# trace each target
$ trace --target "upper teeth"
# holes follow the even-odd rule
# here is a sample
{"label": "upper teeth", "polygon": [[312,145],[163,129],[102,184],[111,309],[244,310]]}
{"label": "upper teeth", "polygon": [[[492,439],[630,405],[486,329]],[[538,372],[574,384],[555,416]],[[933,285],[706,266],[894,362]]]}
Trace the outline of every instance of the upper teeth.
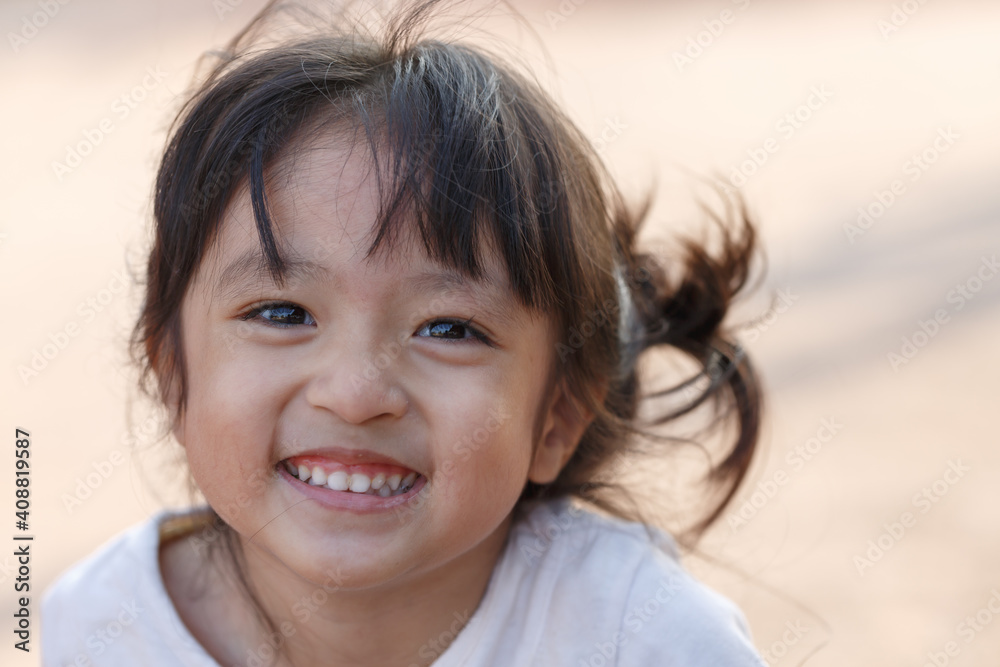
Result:
{"label": "upper teeth", "polygon": [[361,494],[377,495],[384,497],[400,495],[410,490],[416,480],[417,474],[413,471],[404,477],[399,474],[386,475],[378,472],[373,478],[363,473],[356,473],[350,474],[342,470],[327,474],[325,470],[317,466],[310,468],[304,465],[294,466],[286,461],[284,465],[288,472],[299,479],[315,486],[324,486],[336,491],[348,491]]}

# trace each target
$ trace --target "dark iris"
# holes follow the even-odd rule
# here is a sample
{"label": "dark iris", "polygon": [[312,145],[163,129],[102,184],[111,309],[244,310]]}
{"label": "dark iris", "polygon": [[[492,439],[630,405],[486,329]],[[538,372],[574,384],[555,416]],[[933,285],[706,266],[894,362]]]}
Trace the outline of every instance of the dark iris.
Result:
{"label": "dark iris", "polygon": [[281,324],[301,324],[305,323],[306,319],[305,311],[301,308],[293,306],[280,305],[266,308],[261,313],[265,318],[274,323]]}
{"label": "dark iris", "polygon": [[[446,338],[453,338],[460,339],[464,338],[465,328],[461,323],[445,322],[440,322],[429,327],[429,331],[431,335]],[[456,334],[456,329],[459,332]]]}

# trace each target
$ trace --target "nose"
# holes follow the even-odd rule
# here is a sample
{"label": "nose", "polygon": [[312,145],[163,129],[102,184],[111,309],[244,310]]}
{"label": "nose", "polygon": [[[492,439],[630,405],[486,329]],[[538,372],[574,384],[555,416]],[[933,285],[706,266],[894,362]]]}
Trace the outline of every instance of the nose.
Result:
{"label": "nose", "polygon": [[401,347],[397,344],[384,344],[379,348],[346,344],[341,340],[337,350],[326,349],[321,362],[316,364],[305,391],[305,396],[310,406],[329,411],[344,421],[353,424],[361,424],[379,417],[400,417],[404,415],[409,405],[406,393],[398,381],[397,358]]}

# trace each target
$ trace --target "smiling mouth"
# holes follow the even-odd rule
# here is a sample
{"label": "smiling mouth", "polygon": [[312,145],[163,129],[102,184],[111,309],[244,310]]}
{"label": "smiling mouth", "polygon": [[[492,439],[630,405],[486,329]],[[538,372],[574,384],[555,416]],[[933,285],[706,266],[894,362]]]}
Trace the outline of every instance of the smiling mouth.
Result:
{"label": "smiling mouth", "polygon": [[304,461],[298,462],[286,458],[279,464],[291,475],[299,480],[312,486],[323,487],[331,490],[359,495],[372,495],[387,498],[402,495],[410,491],[421,477],[418,473],[392,467],[377,471],[370,470],[364,471],[348,468],[330,469]]}

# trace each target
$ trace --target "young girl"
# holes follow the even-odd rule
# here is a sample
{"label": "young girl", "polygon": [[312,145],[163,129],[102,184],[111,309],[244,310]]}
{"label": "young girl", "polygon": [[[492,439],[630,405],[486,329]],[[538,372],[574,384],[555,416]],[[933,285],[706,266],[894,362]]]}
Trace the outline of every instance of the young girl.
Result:
{"label": "young girl", "polygon": [[686,402],[658,421],[670,420],[716,399],[735,423],[736,442],[710,474],[722,497],[694,527],[701,531],[719,515],[746,471],[757,439],[760,398],[747,358],[719,329],[728,304],[746,279],[755,236],[741,209],[715,255],[692,243],[678,278],[635,245],[644,210],[630,211],[583,135],[529,78],[479,49],[420,37],[434,1],[401,10],[377,38],[345,21],[308,35],[260,46],[280,8],[269,6],[238,38],[179,113],[160,167],[155,189],[155,235],[134,343],[145,386],[163,404],[206,506],[182,513],[166,512],[127,532],[60,578],[43,602],[43,651],[46,665],[285,665],[386,666],[533,665],[760,665],[739,609],[683,572],[673,539],[627,508],[630,490],[613,482],[608,473],[639,454],[639,360],[647,349],[679,349],[701,364],[702,375],[677,385]]}

